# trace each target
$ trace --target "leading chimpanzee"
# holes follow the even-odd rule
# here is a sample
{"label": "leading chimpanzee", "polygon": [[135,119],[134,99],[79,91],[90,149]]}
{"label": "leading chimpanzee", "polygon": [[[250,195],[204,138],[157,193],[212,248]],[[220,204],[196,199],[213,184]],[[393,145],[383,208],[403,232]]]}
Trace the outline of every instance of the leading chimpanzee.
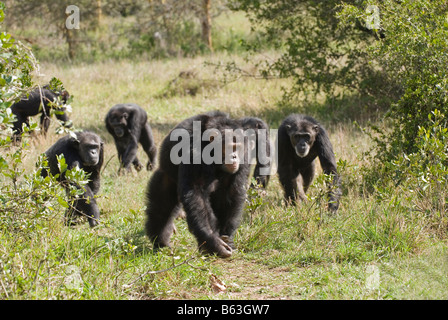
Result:
{"label": "leading chimpanzee", "polygon": [[[90,227],[97,226],[100,213],[94,196],[98,193],[100,186],[100,170],[103,163],[103,143],[100,137],[94,133],[87,131],[75,132],[76,138],[70,135],[61,138],[52,146],[45,153],[48,159],[49,170],[52,175],[60,174],[57,158],[58,155],[64,155],[65,161],[67,165],[67,169],[71,169],[77,166],[82,169],[88,174],[90,174],[88,184],[84,186],[85,192],[81,198],[75,200],[73,207],[67,210],[66,214],[67,222],[69,226],[74,215],[82,215],[87,216]],[[63,172],[59,179],[64,187],[65,176]],[[42,176],[47,176],[47,171],[42,169]],[[68,189],[67,184],[64,188]]]}
{"label": "leading chimpanzee", "polygon": [[118,153],[120,164],[119,174],[123,168],[130,173],[132,163],[136,170],[140,171],[143,167],[137,157],[138,143],[140,142],[149,159],[146,166],[147,170],[152,170],[154,165],[157,151],[154,141],[151,128],[147,121],[147,116],[146,111],[136,104],[127,103],[129,104],[118,104],[112,107],[107,114],[105,120],[107,131],[113,136]]}
{"label": "leading chimpanzee", "polygon": [[[11,106],[11,112],[15,115],[17,120],[13,124],[13,130],[16,134],[20,134],[22,131],[22,123],[29,125],[28,117],[37,115],[37,114],[41,113],[40,122],[41,128],[45,134],[48,130],[50,123],[50,112],[52,108],[57,111],[55,113],[56,118],[60,120],[65,127],[71,127],[72,125],[67,114],[66,109],[63,105],[66,104],[69,98],[69,93],[65,90],[58,92],[51,91],[48,85],[41,88],[37,88],[30,92],[29,96],[23,98],[18,102]],[[55,105],[62,102],[63,106],[57,106]],[[57,101],[59,97],[61,101]]]}
{"label": "leading chimpanzee", "polygon": [[339,206],[339,199],[341,194],[340,187],[340,182],[337,170],[335,158],[332,146],[326,131],[313,117],[301,115],[293,114],[284,119],[278,131],[278,171],[279,179],[284,190],[287,203],[295,204],[297,195],[302,200],[306,199],[305,194],[313,179],[315,172],[315,158],[319,158],[320,163],[324,173],[333,175],[333,181],[329,191],[329,202],[328,207],[330,211],[336,212]]}
{"label": "leading chimpanzee", "polygon": [[257,162],[254,170],[253,177],[258,185],[265,189],[269,181],[270,176],[271,160],[271,148],[269,136],[270,134],[268,125],[262,120],[258,118],[252,117],[244,117],[244,118],[239,119],[247,135],[249,133],[248,129],[253,129],[254,131],[255,139],[252,140],[255,142],[255,147],[251,151],[257,152],[255,156]]}
{"label": "leading chimpanzee", "polygon": [[177,214],[180,202],[184,208],[189,229],[195,236],[202,251],[209,253],[215,253],[222,257],[229,257],[234,249],[233,236],[239,225],[245,198],[250,165],[242,162],[241,154],[245,151],[245,140],[243,136],[241,123],[220,112],[210,112],[189,118],[178,124],[162,142],[158,169],[154,173],[148,185],[147,196],[147,213],[146,232],[149,238],[154,244],[155,249],[166,246],[170,246],[170,238],[174,228],[173,221]]}

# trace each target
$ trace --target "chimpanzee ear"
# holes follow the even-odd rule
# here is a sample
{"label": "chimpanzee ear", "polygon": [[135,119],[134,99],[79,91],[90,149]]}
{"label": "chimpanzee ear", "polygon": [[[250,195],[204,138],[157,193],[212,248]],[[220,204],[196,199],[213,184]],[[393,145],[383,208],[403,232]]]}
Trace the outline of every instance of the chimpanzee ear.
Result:
{"label": "chimpanzee ear", "polygon": [[313,130],[317,133],[321,132],[320,131],[319,127],[320,126],[317,125],[313,126]]}
{"label": "chimpanzee ear", "polygon": [[128,113],[124,112],[122,115],[122,118],[123,116],[126,120],[128,117]]}

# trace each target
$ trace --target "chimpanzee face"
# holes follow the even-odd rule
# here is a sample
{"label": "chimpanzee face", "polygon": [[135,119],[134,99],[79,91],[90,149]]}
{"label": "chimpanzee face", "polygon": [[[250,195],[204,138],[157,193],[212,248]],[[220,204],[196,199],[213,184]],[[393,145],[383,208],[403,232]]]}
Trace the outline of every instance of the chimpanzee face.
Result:
{"label": "chimpanzee face", "polygon": [[[227,146],[227,149],[231,150],[230,152],[223,150],[223,162],[221,166],[221,169],[226,172],[232,174],[236,173],[239,169],[240,164],[241,162],[238,150],[239,146],[240,147],[238,143],[233,143],[229,146]],[[224,150],[226,147],[224,144],[223,146]]]}
{"label": "chimpanzee face", "polygon": [[218,151],[222,158],[216,160],[215,164],[217,164],[222,171],[232,174],[236,173],[239,169],[243,153],[243,146],[244,148],[243,140],[239,141],[240,139],[244,139],[244,136],[239,136],[240,132],[235,133],[232,129],[227,129],[220,132],[217,130],[212,133],[209,138],[209,141],[212,142],[216,139],[217,143],[222,143],[221,150]]}
{"label": "chimpanzee face", "polygon": [[113,129],[114,130],[114,134],[119,138],[124,136],[126,132],[128,115],[126,112],[121,112],[117,113],[113,113],[109,119],[109,123]]}
{"label": "chimpanzee face", "polygon": [[226,172],[232,174],[236,173],[239,169],[243,153],[244,143],[244,138],[242,132],[234,131],[229,137],[229,132],[227,132],[227,140],[224,136],[223,143],[223,162],[220,169]]}
{"label": "chimpanzee face", "polygon": [[84,135],[80,137],[78,146],[79,154],[82,160],[84,166],[93,166],[97,165],[100,160],[101,149],[103,144],[104,143],[95,136],[91,135]]}
{"label": "chimpanzee face", "polygon": [[311,149],[315,140],[319,128],[316,124],[312,126],[304,126],[300,128],[297,128],[297,131],[293,131],[289,133],[292,145],[297,155],[302,158],[306,157]]}
{"label": "chimpanzee face", "polygon": [[68,91],[64,90],[63,92],[62,90],[61,97],[61,98],[64,104],[66,104],[70,97],[70,93],[69,95]]}

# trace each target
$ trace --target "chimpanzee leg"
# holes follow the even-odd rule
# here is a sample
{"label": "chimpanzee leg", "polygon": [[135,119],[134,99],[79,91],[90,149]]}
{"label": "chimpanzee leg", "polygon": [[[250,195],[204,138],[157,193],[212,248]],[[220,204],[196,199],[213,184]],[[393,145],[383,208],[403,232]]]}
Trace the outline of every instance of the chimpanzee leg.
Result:
{"label": "chimpanzee leg", "polygon": [[289,167],[280,167],[280,165],[278,169],[279,179],[281,184],[284,190],[284,196],[287,203],[290,204],[295,205],[296,203],[298,187],[297,179],[299,173],[295,170]]}
{"label": "chimpanzee leg", "polygon": [[149,124],[147,124],[143,127],[140,138],[140,142],[142,145],[143,149],[148,156],[149,160],[147,164],[147,170],[152,170],[154,167],[156,159],[157,148],[156,148],[153,137],[151,128],[150,128]]}
{"label": "chimpanzee leg", "polygon": [[47,133],[50,125],[50,118],[49,114],[47,114],[44,110],[40,118],[40,124],[42,132],[45,134]]}
{"label": "chimpanzee leg", "polygon": [[170,238],[174,229],[174,225],[173,221],[177,214],[179,201],[177,195],[177,186],[164,172],[160,170],[155,171],[149,183],[147,195],[148,197],[148,206],[146,212],[147,216],[146,227],[146,232],[151,242],[154,242],[154,248],[156,249],[161,247],[170,246]]}
{"label": "chimpanzee leg", "polygon": [[78,215],[87,217],[90,227],[96,226],[99,222],[100,212],[92,191],[88,186],[85,186],[86,191],[81,198],[74,200],[73,207],[67,210],[65,215],[66,221],[66,225],[71,225],[73,220],[74,216]]}
{"label": "chimpanzee leg", "polygon": [[20,114],[16,114],[16,119],[17,119],[13,124],[13,132],[14,130],[17,134],[21,134],[23,130],[22,129],[24,122],[28,127],[29,123],[28,117],[19,115]]}
{"label": "chimpanzee leg", "polygon": [[127,138],[116,138],[114,137],[120,164],[120,168],[119,172],[121,172],[121,169],[124,168],[128,171],[130,171],[131,170],[130,165],[132,163],[136,170],[140,171],[143,167],[136,155],[135,155],[133,160],[125,165],[124,160],[124,158],[125,154],[130,142],[131,142],[131,138],[125,139]]}
{"label": "chimpanzee leg", "polygon": [[140,135],[134,136],[131,133],[129,139],[128,138],[126,142],[127,142],[126,146],[122,146],[124,147],[124,152],[123,150],[121,161],[122,161],[122,165],[125,169],[129,171],[131,163],[134,163],[134,161],[137,156],[138,146],[138,142],[140,139]]}

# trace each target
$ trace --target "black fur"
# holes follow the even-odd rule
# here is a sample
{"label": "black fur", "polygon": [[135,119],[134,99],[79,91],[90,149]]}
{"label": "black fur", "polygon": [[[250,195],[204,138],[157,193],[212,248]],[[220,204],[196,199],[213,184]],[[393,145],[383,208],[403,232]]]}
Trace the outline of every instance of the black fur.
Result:
{"label": "black fur", "polygon": [[109,110],[105,119],[106,127],[109,133],[113,136],[117,150],[120,163],[120,173],[122,168],[129,172],[131,171],[131,163],[136,170],[139,171],[144,168],[137,157],[138,143],[142,145],[143,149],[149,158],[146,166],[147,170],[151,170],[155,164],[157,149],[154,142],[151,128],[147,120],[147,115],[146,111],[136,104],[117,104]]}
{"label": "black fur", "polygon": [[[340,180],[337,171],[336,162],[332,146],[326,131],[313,117],[301,115],[293,114],[284,119],[278,131],[278,173],[280,182],[284,190],[286,203],[296,204],[297,192],[301,201],[306,199],[305,194],[313,179],[315,172],[315,159],[319,158],[320,163],[324,173],[334,175],[333,181],[329,191],[329,202],[328,207],[330,211],[336,212],[339,206],[339,199],[341,194],[340,187]],[[299,132],[307,132],[310,134],[311,142],[309,153],[304,157],[300,157],[296,152],[292,137]]]}
{"label": "black fur", "polygon": [[[61,96],[61,101],[65,104],[69,97],[68,91],[64,91],[60,93],[56,93],[48,89],[48,86],[44,86],[39,91],[39,88],[34,89],[28,96],[23,98],[18,102],[12,105],[11,108],[12,113],[16,116],[17,120],[13,124],[13,129],[16,134],[20,134],[22,131],[22,124],[25,123],[28,127],[29,123],[28,118],[41,113],[40,122],[41,128],[45,134],[48,130],[50,123],[50,110],[51,108],[49,104],[54,102],[57,97]],[[60,107],[55,115],[66,127],[71,127],[72,125],[64,107]],[[43,102],[43,108],[41,108],[41,102]]]}
{"label": "black fur", "polygon": [[[66,213],[67,223],[70,226],[73,215],[83,215],[87,216],[90,226],[93,227],[97,225],[99,220],[100,212],[94,197],[98,192],[100,188],[100,171],[104,160],[103,143],[100,137],[94,133],[86,131],[81,132],[76,132],[76,139],[69,135],[59,139],[56,143],[45,152],[48,159],[49,170],[52,175],[60,173],[56,156],[63,154],[68,168],[71,169],[77,166],[90,175],[88,184],[84,186],[85,192],[82,198],[76,200],[72,208],[68,209]],[[65,180],[64,173],[58,178],[62,183]],[[42,176],[47,176],[47,171],[42,169]]]}
{"label": "black fur", "polygon": [[[255,179],[257,184],[262,186],[262,188],[266,188],[270,178],[270,173],[266,174],[262,174],[263,170],[270,168],[271,164],[270,158],[271,152],[271,148],[269,136],[269,126],[262,120],[258,118],[252,117],[246,117],[239,119],[244,129],[244,130],[251,129],[255,130],[256,138],[256,142],[255,149],[257,153],[256,156],[257,163],[254,170],[253,176]],[[263,146],[263,144],[259,144],[262,140],[259,139],[264,139],[263,143],[265,147],[264,154],[269,158],[265,159],[260,159],[260,150]],[[264,129],[266,133],[264,137],[259,137],[263,132],[259,129]]]}
{"label": "black fur", "polygon": [[[147,213],[146,232],[150,240],[154,242],[154,249],[170,245],[170,238],[174,228],[173,221],[177,214],[180,204],[182,204],[186,214],[186,219],[190,230],[196,238],[201,250],[210,253],[215,253],[222,257],[227,257],[232,254],[233,236],[239,225],[244,203],[249,172],[249,165],[245,163],[240,164],[238,171],[232,174],[224,171],[221,165],[212,163],[188,164],[174,164],[170,158],[171,150],[179,141],[170,141],[170,133],[162,142],[158,167],[149,182],[147,192]],[[238,121],[229,118],[226,114],[219,112],[210,112],[192,117],[181,122],[173,129],[185,129],[191,138],[193,133],[193,121],[201,121],[201,135],[206,129],[215,128],[223,133],[225,129],[243,129]],[[192,140],[190,140],[190,156],[194,152]],[[201,152],[209,142],[202,142]]]}

